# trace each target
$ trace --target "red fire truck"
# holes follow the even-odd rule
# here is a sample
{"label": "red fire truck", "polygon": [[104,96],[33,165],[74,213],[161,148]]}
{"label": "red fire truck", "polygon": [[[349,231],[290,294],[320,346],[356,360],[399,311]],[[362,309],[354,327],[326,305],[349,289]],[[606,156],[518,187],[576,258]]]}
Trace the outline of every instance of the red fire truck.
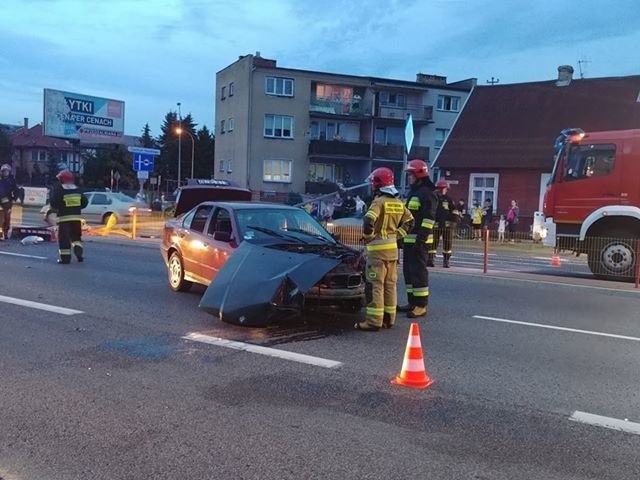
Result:
{"label": "red fire truck", "polygon": [[628,280],[635,278],[640,240],[640,129],[596,132],[585,132],[578,128],[564,129],[555,144],[556,152],[553,170],[545,193],[544,204],[545,225],[547,234],[544,243],[558,249],[587,254],[589,268],[596,277],[609,279]]}

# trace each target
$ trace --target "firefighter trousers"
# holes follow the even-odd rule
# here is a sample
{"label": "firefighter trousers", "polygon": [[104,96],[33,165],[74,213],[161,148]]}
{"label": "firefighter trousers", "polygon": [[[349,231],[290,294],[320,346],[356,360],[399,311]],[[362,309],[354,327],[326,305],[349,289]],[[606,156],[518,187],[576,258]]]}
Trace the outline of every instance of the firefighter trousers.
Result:
{"label": "firefighter trousers", "polygon": [[428,253],[427,250],[427,244],[418,242],[411,244],[405,243],[403,249],[403,272],[409,305],[416,307],[426,307],[428,304],[429,288],[429,282],[427,266]]}
{"label": "firefighter trousers", "polygon": [[11,202],[6,202],[1,204],[1,208],[0,217],[2,217],[2,221],[0,224],[0,228],[6,238],[8,238],[11,221],[11,216],[12,206]]}
{"label": "firefighter trousers", "polygon": [[375,327],[382,327],[383,323],[390,327],[394,325],[396,320],[398,263],[398,260],[388,260],[372,257],[367,259],[366,272],[366,301],[367,301],[365,322],[368,326]]}
{"label": "firefighter trousers", "polygon": [[80,221],[67,221],[58,224],[59,259],[61,263],[70,263],[72,253],[72,249],[80,261],[82,261],[83,253],[83,247],[81,239],[82,230]]}
{"label": "firefighter trousers", "polygon": [[442,237],[443,254],[451,255],[452,251],[453,227],[449,226],[445,227],[439,227],[435,229],[434,234],[434,241],[432,249],[429,250],[429,254],[430,253],[436,254],[438,249],[440,238]]}

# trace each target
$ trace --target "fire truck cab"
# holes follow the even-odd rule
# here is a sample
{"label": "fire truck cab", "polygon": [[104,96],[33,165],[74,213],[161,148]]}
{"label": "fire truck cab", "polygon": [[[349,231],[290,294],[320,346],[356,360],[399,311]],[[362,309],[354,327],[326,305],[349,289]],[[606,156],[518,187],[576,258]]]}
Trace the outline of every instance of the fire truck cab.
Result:
{"label": "fire truck cab", "polygon": [[640,129],[596,132],[585,132],[578,128],[569,128],[562,131],[555,144],[556,151],[553,170],[546,190],[543,207],[547,233],[544,243],[560,250],[570,250],[577,254],[586,253],[589,267],[593,274],[602,278],[622,280],[629,280],[635,278],[640,238]]}

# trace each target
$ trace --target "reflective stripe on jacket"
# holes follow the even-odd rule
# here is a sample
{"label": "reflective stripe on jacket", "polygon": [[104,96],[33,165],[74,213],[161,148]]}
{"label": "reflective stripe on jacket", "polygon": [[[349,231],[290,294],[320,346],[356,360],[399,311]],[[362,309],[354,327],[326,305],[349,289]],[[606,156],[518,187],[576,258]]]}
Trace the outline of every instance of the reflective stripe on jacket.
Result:
{"label": "reflective stripe on jacket", "polygon": [[402,238],[413,228],[413,218],[410,212],[397,197],[382,193],[374,198],[363,219],[363,232],[367,251],[370,255],[388,260],[398,259],[397,240]]}

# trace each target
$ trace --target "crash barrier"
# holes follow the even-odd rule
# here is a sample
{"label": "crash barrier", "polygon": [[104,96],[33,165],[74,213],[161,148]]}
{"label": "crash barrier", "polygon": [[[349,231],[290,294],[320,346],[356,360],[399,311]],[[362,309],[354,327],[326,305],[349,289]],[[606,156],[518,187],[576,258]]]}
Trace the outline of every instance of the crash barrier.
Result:
{"label": "crash barrier", "polygon": [[[451,266],[486,272],[513,271],[529,273],[603,279],[616,281],[635,282],[640,287],[640,238],[601,237],[594,237],[578,243],[561,245],[559,249],[543,245],[542,240],[534,237],[531,232],[505,232],[502,237],[496,229],[486,229],[478,231],[464,229],[461,236],[459,230],[453,231]],[[343,223],[336,221],[326,223],[326,229],[343,243],[359,250],[364,250],[362,225],[358,223]],[[437,268],[442,267],[443,240],[440,239],[435,262]],[[580,256],[574,253],[574,248],[579,248]]]}

